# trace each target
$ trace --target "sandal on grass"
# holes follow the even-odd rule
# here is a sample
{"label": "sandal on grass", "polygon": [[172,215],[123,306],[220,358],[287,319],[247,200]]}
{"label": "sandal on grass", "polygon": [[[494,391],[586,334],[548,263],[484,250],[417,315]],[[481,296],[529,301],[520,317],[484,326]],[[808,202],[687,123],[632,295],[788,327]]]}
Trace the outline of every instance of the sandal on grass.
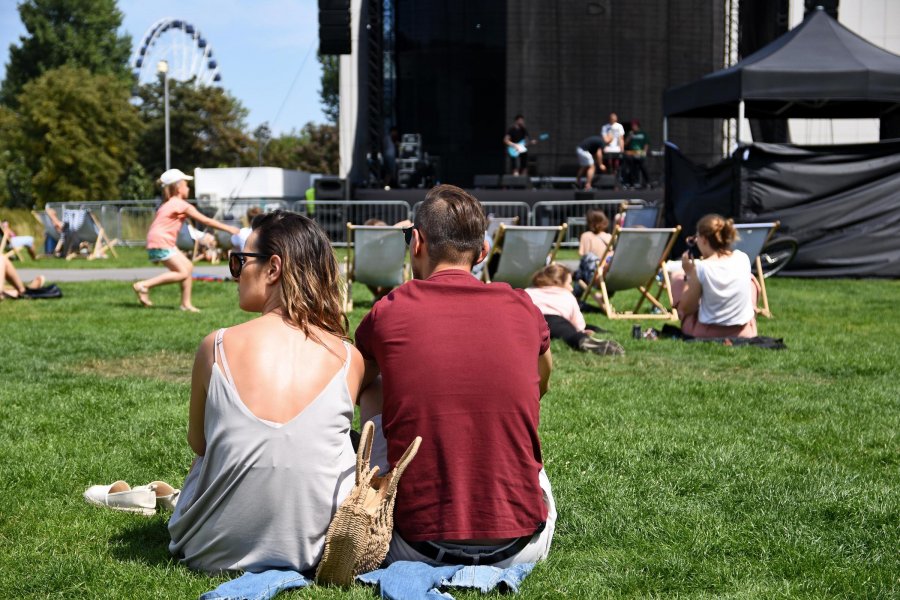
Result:
{"label": "sandal on grass", "polygon": [[180,490],[163,481],[154,481],[144,486],[140,486],[134,489],[145,488],[150,489],[155,494],[156,502],[156,508],[159,510],[166,510],[171,511],[175,509],[180,494]]}
{"label": "sandal on grass", "polygon": [[137,282],[132,285],[134,291],[137,296],[139,301],[143,306],[148,307],[154,306],[153,305],[149,298],[149,292],[148,288],[139,282]]}
{"label": "sandal on grass", "polygon": [[156,514],[157,497],[155,492],[146,486],[140,486],[133,489],[124,481],[119,480],[110,485],[95,485],[88,488],[83,495],[84,499],[89,503],[96,506],[109,508],[116,510],[150,516]]}

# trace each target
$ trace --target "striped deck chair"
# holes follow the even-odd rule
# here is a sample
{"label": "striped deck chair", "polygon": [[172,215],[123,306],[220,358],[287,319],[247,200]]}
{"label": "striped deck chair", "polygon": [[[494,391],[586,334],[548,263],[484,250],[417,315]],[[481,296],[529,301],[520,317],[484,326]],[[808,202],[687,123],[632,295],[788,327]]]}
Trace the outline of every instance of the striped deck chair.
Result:
{"label": "striped deck chair", "polygon": [[620,212],[614,222],[619,223],[622,228],[635,228],[639,227],[652,228],[656,228],[660,210],[659,206],[647,205],[630,205],[624,202],[620,208]]}
{"label": "striped deck chair", "polygon": [[104,257],[108,249],[114,257],[118,257],[113,246],[117,243],[117,240],[110,240],[107,235],[102,225],[93,213],[88,209],[64,209],[62,220],[68,227],[66,236],[72,236],[72,240],[66,242],[66,259],[70,260],[80,256],[81,245],[87,245],[89,251],[86,258],[90,260]]}
{"label": "striped deck chair", "polygon": [[757,309],[758,313],[768,318],[772,318],[765,285],[765,279],[760,256],[764,247],[770,240],[781,223],[775,220],[775,222],[744,224],[735,224],[735,228],[738,234],[738,239],[733,245],[733,249],[740,250],[749,256],[751,264],[755,266],[756,271],[754,275],[760,290]]}
{"label": "striped deck chair", "polygon": [[534,273],[554,260],[567,229],[567,225],[553,226],[508,226],[502,223],[498,229],[490,252],[486,260],[487,267],[482,271],[484,282],[505,282],[515,288],[524,288],[529,286]]}
{"label": "striped deck chair", "polygon": [[[586,302],[594,288],[599,288],[602,296],[602,307],[609,319],[653,319],[678,320],[677,312],[672,308],[672,297],[669,277],[664,267],[665,261],[680,231],[680,227],[670,228],[623,228],[616,226],[606,252],[600,259],[591,285],[587,287],[582,298]],[[641,293],[633,310],[618,312],[610,300],[611,293],[635,288]],[[646,299],[657,311],[648,314],[639,312]],[[664,305],[659,299],[665,291],[669,306]],[[652,289],[655,284],[662,288],[654,296]]]}
{"label": "striped deck chair", "polygon": [[357,282],[370,286],[392,288],[402,284],[409,278],[409,269],[406,261],[407,251],[403,230],[399,227],[387,226],[363,226],[347,223],[346,294],[344,304],[346,313],[352,310],[352,283]]}

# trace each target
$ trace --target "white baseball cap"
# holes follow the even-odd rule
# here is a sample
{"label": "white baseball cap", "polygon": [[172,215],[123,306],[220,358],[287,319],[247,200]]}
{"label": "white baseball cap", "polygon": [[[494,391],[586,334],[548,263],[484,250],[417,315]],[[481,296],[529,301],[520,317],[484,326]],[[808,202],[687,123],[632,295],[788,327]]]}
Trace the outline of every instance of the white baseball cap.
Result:
{"label": "white baseball cap", "polygon": [[180,169],[174,168],[176,169],[170,169],[166,171],[160,176],[159,181],[164,187],[178,182],[182,180],[192,180],[193,177],[185,174]]}

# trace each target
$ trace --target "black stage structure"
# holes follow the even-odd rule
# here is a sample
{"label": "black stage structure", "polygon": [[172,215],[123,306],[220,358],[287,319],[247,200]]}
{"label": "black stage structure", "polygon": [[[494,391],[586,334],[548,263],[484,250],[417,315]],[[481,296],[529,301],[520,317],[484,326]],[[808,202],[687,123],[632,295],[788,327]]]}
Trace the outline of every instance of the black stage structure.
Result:
{"label": "black stage structure", "polygon": [[[508,172],[502,139],[516,114],[523,113],[531,136],[546,132],[550,137],[528,150],[531,174],[573,176],[577,170],[575,147],[585,137],[598,134],[610,112],[617,112],[621,123],[637,117],[650,137],[651,149],[662,150],[663,116],[659,99],[665,88],[687,82],[724,65],[725,0],[558,0],[362,0],[356,34],[359,42],[354,64],[366,73],[359,88],[359,125],[349,178],[354,188],[378,183],[378,155],[383,152],[385,134],[392,128],[421,136],[421,149],[431,167],[430,180],[470,187],[476,175]],[[681,140],[684,151],[705,161],[715,158],[721,145],[721,123],[682,123],[673,125],[668,134]],[[664,166],[659,159],[648,159],[652,179],[659,179]]]}

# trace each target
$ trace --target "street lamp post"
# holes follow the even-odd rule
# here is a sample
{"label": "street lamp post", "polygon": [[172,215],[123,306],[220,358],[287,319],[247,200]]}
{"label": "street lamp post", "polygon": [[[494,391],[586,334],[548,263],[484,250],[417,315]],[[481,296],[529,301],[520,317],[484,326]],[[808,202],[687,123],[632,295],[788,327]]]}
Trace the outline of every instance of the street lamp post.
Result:
{"label": "street lamp post", "polygon": [[157,71],[163,75],[164,85],[164,116],[165,138],[165,167],[167,171],[171,168],[170,159],[170,130],[169,107],[168,76],[168,65],[167,61],[163,60],[158,62]]}

